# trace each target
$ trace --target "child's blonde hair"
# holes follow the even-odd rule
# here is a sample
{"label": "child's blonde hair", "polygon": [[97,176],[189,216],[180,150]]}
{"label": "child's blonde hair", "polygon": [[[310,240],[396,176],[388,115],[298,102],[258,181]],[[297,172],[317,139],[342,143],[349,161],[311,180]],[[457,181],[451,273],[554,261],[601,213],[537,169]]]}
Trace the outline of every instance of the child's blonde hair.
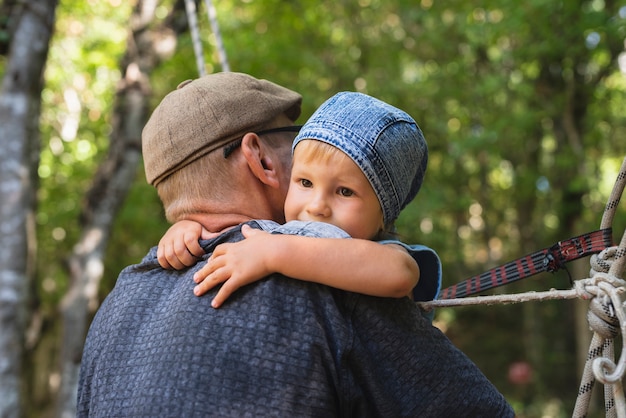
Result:
{"label": "child's blonde hair", "polygon": [[312,140],[304,140],[298,143],[299,150],[300,152],[305,151],[299,155],[303,160],[305,162],[317,161],[326,162],[340,158],[350,159],[351,158],[338,148],[327,143],[311,139]]}

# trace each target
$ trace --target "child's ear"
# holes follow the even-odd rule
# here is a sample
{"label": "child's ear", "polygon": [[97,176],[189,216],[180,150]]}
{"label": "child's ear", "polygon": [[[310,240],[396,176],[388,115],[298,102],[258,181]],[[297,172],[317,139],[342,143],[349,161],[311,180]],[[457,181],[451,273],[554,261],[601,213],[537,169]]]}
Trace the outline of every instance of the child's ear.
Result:
{"label": "child's ear", "polygon": [[241,149],[251,171],[262,183],[272,187],[278,188],[280,185],[276,170],[276,166],[266,146],[255,133],[247,133],[242,139]]}

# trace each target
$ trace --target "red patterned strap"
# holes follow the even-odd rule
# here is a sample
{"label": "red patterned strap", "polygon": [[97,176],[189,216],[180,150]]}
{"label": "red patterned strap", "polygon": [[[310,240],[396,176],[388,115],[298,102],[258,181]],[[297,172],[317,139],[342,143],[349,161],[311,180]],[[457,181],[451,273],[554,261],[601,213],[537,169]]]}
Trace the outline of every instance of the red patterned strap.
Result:
{"label": "red patterned strap", "polygon": [[606,228],[558,242],[554,245],[494,268],[479,275],[474,276],[443,290],[440,299],[449,299],[460,298],[485,291],[497,287],[543,272],[556,272],[566,263],[601,251],[613,245],[612,228]]}

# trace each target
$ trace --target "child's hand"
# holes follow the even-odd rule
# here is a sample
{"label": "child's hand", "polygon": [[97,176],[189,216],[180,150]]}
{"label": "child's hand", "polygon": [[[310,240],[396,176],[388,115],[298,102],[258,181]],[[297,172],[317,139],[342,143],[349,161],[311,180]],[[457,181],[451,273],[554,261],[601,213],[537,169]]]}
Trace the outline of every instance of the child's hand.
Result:
{"label": "child's hand", "polygon": [[265,249],[271,250],[268,241],[273,236],[265,231],[252,228],[247,225],[242,225],[242,233],[246,239],[236,243],[229,243],[218,245],[205,266],[194,274],[194,280],[197,284],[194,289],[194,294],[200,296],[218,284],[224,283],[213,300],[212,307],[217,308],[231,295],[239,288],[258,280],[273,272],[267,269]]}
{"label": "child's hand", "polygon": [[205,254],[198,241],[201,238],[206,238],[210,233],[204,229],[202,225],[194,221],[186,220],[181,220],[172,225],[161,239],[158,246],[157,253],[157,257],[160,265],[166,269],[174,269],[179,270],[189,266],[195,265],[198,260],[197,258]]}

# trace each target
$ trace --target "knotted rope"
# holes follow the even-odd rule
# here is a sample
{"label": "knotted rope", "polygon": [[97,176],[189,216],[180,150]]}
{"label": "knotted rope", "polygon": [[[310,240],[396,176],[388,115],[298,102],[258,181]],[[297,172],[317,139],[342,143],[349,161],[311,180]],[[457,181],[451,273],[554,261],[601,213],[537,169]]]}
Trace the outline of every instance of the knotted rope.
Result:
{"label": "knotted rope", "polygon": [[[626,264],[626,231],[619,246],[611,246],[590,257],[590,278],[575,281],[573,290],[552,290],[545,292],[529,292],[510,295],[502,295],[444,299],[417,303],[422,309],[429,311],[437,307],[486,304],[490,305],[554,299],[567,299],[578,298],[590,301],[587,319],[593,334],[573,414],[575,418],[586,417],[588,411],[592,390],[596,380],[604,385],[606,418],[626,418],[626,401],[622,383],[626,370],[626,305],[622,300],[622,296],[626,291],[626,281],[620,278]],[[602,230],[610,228],[617,208],[626,184],[626,158],[625,158],[610,196],[603,215],[600,228]],[[621,334],[622,347],[617,365],[614,361],[614,340]]]}
{"label": "knotted rope", "polygon": [[587,318],[591,329],[594,333],[590,346],[574,410],[573,417],[586,417],[594,384],[596,380],[605,385],[605,409],[606,417],[626,417],[626,402],[621,381],[626,370],[626,353],[622,345],[620,360],[616,366],[614,362],[614,340],[621,332],[623,345],[626,332],[626,315],[621,297],[626,290],[626,282],[613,275],[611,271],[619,251],[618,247],[612,247],[596,255],[592,255],[590,278],[576,281],[575,286],[577,292],[582,299],[590,299],[589,308]]}
{"label": "knotted rope", "polygon": [[[626,418],[626,402],[622,382],[626,369],[626,349],[624,345],[626,337],[626,314],[621,296],[626,290],[626,282],[620,278],[623,272],[626,261],[626,232],[618,247],[611,247],[591,257],[590,279],[576,281],[576,289],[582,299],[591,299],[587,318],[593,333],[577,399],[572,417],[586,417],[593,387],[596,379],[604,385],[606,417]],[[601,228],[611,225],[626,183],[626,159],[624,159],[621,169],[606,207],[601,223]],[[614,340],[621,332],[622,346],[619,363],[614,363]]]}

